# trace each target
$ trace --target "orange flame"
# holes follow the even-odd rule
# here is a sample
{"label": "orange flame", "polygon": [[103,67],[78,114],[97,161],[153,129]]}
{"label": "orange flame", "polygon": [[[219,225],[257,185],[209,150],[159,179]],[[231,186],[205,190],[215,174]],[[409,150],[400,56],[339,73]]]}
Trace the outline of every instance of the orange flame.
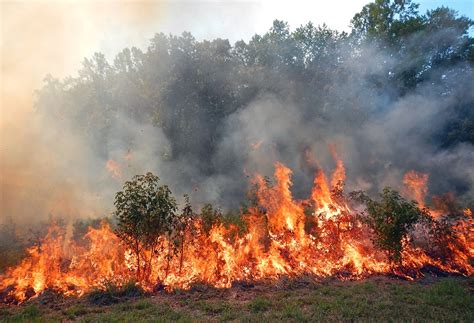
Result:
{"label": "orange flame", "polygon": [[420,173],[412,170],[406,173],[403,179],[403,183],[407,186],[409,193],[412,197],[418,204],[420,208],[425,208],[425,198],[428,192],[427,186],[428,178],[428,174]]}
{"label": "orange flame", "polygon": [[[184,231],[183,239],[186,243],[179,253],[168,253],[172,248],[173,241],[164,236],[160,237],[157,249],[164,252],[144,250],[139,263],[134,253],[123,245],[107,223],[96,229],[90,228],[82,243],[76,242],[67,237],[65,230],[53,225],[40,245],[28,249],[28,256],[17,266],[9,269],[0,279],[0,292],[6,289],[9,298],[19,302],[38,295],[47,288],[55,289],[66,295],[81,295],[94,288],[104,288],[109,281],[119,285],[136,277],[137,267],[149,259],[147,277],[138,281],[144,289],[151,290],[159,283],[169,288],[189,288],[194,282],[203,282],[218,287],[230,287],[233,281],[268,279],[275,279],[283,275],[296,276],[305,273],[323,277],[328,276],[357,279],[375,274],[394,273],[410,278],[421,275],[421,269],[427,265],[435,266],[443,271],[470,275],[474,273],[471,260],[474,255],[474,245],[472,237],[474,221],[471,217],[456,224],[451,242],[447,243],[449,259],[441,259],[431,251],[415,245],[407,240],[403,242],[402,261],[396,266],[390,262],[387,255],[373,244],[373,235],[344,201],[343,193],[334,186],[341,186],[345,175],[343,163],[337,159],[330,186],[323,170],[317,172],[310,198],[306,200],[295,200],[291,193],[291,170],[279,162],[275,166],[275,185],[268,185],[262,176],[256,175],[258,205],[243,216],[248,228],[242,235],[234,225],[215,224],[207,233],[203,228],[203,222],[198,218],[190,224],[190,229]],[[412,173],[405,177],[407,183],[423,183],[415,187],[419,198],[424,197],[427,176]],[[469,209],[465,214],[472,215]],[[407,270],[415,275],[406,274]]]}
{"label": "orange flame", "polygon": [[121,179],[122,177],[122,173],[120,165],[115,161],[111,159],[106,162],[106,169],[111,175],[114,179]]}

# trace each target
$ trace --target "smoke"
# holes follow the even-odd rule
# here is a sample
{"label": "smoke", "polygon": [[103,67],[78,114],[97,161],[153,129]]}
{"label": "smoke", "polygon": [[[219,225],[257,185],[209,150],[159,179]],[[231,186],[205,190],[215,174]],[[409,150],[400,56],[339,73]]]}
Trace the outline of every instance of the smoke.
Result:
{"label": "smoke", "polygon": [[126,29],[127,33],[120,35],[124,45],[132,43],[158,20],[165,9],[164,3],[146,1],[122,2],[70,1],[66,2],[1,1],[1,63],[0,168],[0,222],[7,217],[20,222],[43,219],[52,215],[70,218],[80,216],[97,216],[106,213],[102,194],[95,192],[92,177],[97,175],[98,159],[90,150],[89,143],[75,131],[64,132],[63,127],[45,122],[36,114],[34,109],[35,91],[41,87],[43,79],[47,74],[63,77],[73,74],[80,66],[82,59],[101,47],[107,51],[109,46],[115,50],[114,35],[119,29]]}
{"label": "smoke", "polygon": [[[418,88],[404,95],[395,94],[387,76],[396,69],[408,68],[412,62],[404,62],[374,46],[366,45],[358,54],[344,44],[334,52],[344,61],[345,75],[327,73],[301,93],[283,70],[272,79],[263,77],[251,81],[257,93],[246,106],[235,108],[217,126],[201,111],[191,110],[187,141],[192,144],[178,150],[170,131],[152,124],[148,111],[156,107],[157,102],[143,102],[130,85],[130,93],[114,100],[104,99],[104,111],[115,110],[112,118],[104,118],[103,124],[80,116],[87,108],[61,117],[62,110],[72,110],[89,104],[80,92],[68,91],[67,82],[57,84],[58,93],[68,93],[54,102],[46,113],[33,111],[32,94],[46,73],[61,77],[76,72],[79,61],[100,43],[107,43],[107,34],[95,31],[109,28],[135,26],[138,33],[148,30],[163,6],[158,3],[141,2],[130,4],[118,4],[114,7],[91,3],[79,6],[75,3],[10,7],[4,4],[4,17],[17,16],[15,20],[2,20],[3,30],[20,30],[16,35],[3,32],[2,53],[2,135],[0,187],[1,218],[11,217],[20,222],[40,220],[52,215],[69,218],[105,216],[113,209],[113,197],[124,181],[137,174],[153,171],[179,197],[188,192],[197,207],[208,201],[226,209],[237,208],[245,197],[251,175],[257,172],[271,177],[275,161],[283,162],[293,170],[293,192],[297,199],[308,196],[316,169],[332,170],[336,164],[327,145],[333,145],[347,168],[347,190],[363,189],[375,192],[388,185],[400,189],[404,172],[413,170],[430,173],[429,184],[430,193],[456,192],[459,196],[472,196],[474,179],[474,151],[472,145],[464,144],[442,150],[434,139],[453,116],[453,107],[461,102],[473,102],[474,96],[468,85],[474,83],[473,70],[463,65],[447,70],[441,68],[430,74],[437,82],[426,80]],[[238,76],[210,63],[201,70],[212,69],[216,82],[215,91],[221,95],[227,91],[224,85],[239,83]],[[182,82],[178,96],[169,98],[172,107],[178,107],[200,98],[186,97],[194,85]],[[182,66],[183,75],[187,70],[186,64],[173,56],[167,63]],[[93,133],[87,132],[89,120],[104,127]],[[173,109],[164,118],[174,126]],[[378,88],[373,86],[373,79],[384,79]],[[102,17],[113,17],[114,23],[107,25]],[[437,40],[450,36],[438,33],[433,36]],[[102,120],[98,110],[92,117]],[[442,87],[450,84],[448,94]],[[412,47],[420,43],[415,38]]]}
{"label": "smoke", "polygon": [[[432,140],[452,117],[453,105],[458,103],[455,98],[473,99],[463,85],[458,88],[459,92],[448,98],[440,98],[436,89],[429,84],[406,96],[391,100],[387,99],[386,93],[370,93],[363,81],[363,75],[358,74],[359,82],[338,83],[338,100],[349,104],[330,108],[330,113],[323,118],[316,116],[308,118],[311,112],[271,96],[263,96],[244,109],[231,116],[228,121],[228,134],[222,141],[215,160],[218,165],[231,167],[227,174],[231,174],[224,183],[220,196],[231,196],[245,185],[242,170],[272,175],[274,162],[281,161],[294,171],[295,186],[293,190],[296,196],[301,198],[308,195],[316,168],[320,167],[330,173],[335,167],[335,163],[327,146],[334,144],[347,169],[347,189],[352,190],[370,190],[373,194],[387,185],[401,190],[403,174],[411,169],[430,174],[429,187],[431,193],[455,192],[459,195],[472,196],[474,153],[472,145],[464,144],[445,150]],[[351,101],[353,92],[363,99],[359,104],[371,111],[368,118],[362,121],[353,119],[358,117],[356,100]],[[472,76],[465,75],[466,79],[458,78],[460,84],[471,84]],[[255,150],[251,143],[262,142]],[[384,111],[375,112],[377,106]]]}
{"label": "smoke", "polygon": [[[374,194],[387,185],[402,191],[402,176],[409,170],[429,173],[429,194],[442,194],[450,191],[467,198],[473,197],[474,153],[472,145],[465,143],[442,150],[436,139],[449,121],[456,117],[454,107],[474,99],[468,85],[474,82],[472,70],[463,64],[451,69],[440,68],[434,71],[429,79],[413,91],[403,96],[395,95],[387,83],[375,88],[368,83],[375,78],[385,78],[394,68],[407,69],[412,63],[395,59],[374,46],[367,45],[359,56],[346,49],[345,66],[349,68],[350,77],[342,80],[325,80],[332,88],[328,89],[330,96],[315,104],[305,105],[284,95],[262,93],[252,103],[228,117],[218,149],[212,159],[212,163],[218,174],[201,179],[203,194],[198,200],[209,200],[218,204],[235,207],[245,196],[249,174],[256,172],[272,177],[274,162],[281,161],[292,169],[294,182],[293,192],[297,198],[307,198],[317,167],[330,172],[336,167],[328,146],[333,144],[347,169],[347,181],[346,186],[348,190],[367,190]],[[264,90],[268,85],[268,80],[263,80],[259,87]],[[439,39],[443,37],[439,32],[432,37]],[[291,85],[289,81],[286,91],[291,92]],[[314,89],[323,95],[325,91]],[[445,91],[448,82],[450,91]],[[285,74],[280,77],[285,81]],[[440,85],[439,79],[445,80]]]}

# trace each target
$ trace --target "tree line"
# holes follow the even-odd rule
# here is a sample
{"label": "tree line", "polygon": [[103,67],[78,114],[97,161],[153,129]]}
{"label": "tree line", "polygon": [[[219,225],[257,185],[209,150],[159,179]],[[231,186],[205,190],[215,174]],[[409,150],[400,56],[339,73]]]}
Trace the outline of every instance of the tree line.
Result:
{"label": "tree line", "polygon": [[[352,65],[356,62],[364,64],[370,61],[373,49],[386,54],[388,60],[373,64],[387,65],[387,73],[367,72],[367,85],[375,95],[381,92],[390,97],[401,97],[413,91],[421,84],[430,82],[440,97],[450,93],[456,85],[458,75],[471,71],[474,60],[474,40],[469,32],[474,21],[446,7],[441,7],[423,14],[418,11],[418,5],[408,0],[377,0],[365,6],[352,18],[350,32],[339,32],[324,25],[316,26],[310,22],[291,31],[289,25],[283,21],[275,20],[269,31],[262,35],[255,34],[249,41],[238,41],[232,45],[225,39],[197,41],[188,31],[179,36],[158,33],[152,38],[147,49],[127,48],[120,52],[111,63],[100,52],[85,60],[77,76],[61,80],[47,76],[44,87],[38,92],[37,108],[39,112],[59,124],[64,120],[71,120],[92,143],[94,151],[106,158],[111,129],[118,115],[124,115],[139,123],[160,127],[169,139],[170,147],[161,157],[171,161],[187,156],[204,175],[215,172],[211,158],[223,134],[226,117],[245,107],[262,93],[270,93],[277,97],[292,101],[297,108],[322,118],[329,118],[331,108],[350,105],[354,124],[361,124],[370,113],[363,96],[367,93],[355,93],[350,101],[338,92],[338,85],[344,82],[361,82]],[[453,118],[431,139],[444,149],[462,142],[474,143],[474,118],[471,99],[458,97],[453,109]],[[450,73],[439,73],[440,69]]]}

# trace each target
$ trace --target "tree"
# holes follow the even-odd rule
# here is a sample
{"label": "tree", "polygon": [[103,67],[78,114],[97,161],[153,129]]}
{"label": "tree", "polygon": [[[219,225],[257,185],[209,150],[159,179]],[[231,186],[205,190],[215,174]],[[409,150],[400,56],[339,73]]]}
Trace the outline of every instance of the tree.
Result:
{"label": "tree", "polygon": [[351,194],[354,199],[364,203],[366,207],[366,211],[361,214],[362,222],[366,223],[373,231],[375,235],[374,243],[387,252],[389,259],[393,262],[401,262],[401,254],[403,247],[403,241],[407,238],[407,234],[414,224],[428,216],[425,210],[420,209],[415,201],[407,201],[396,191],[389,188],[385,188],[380,195],[380,200],[378,201],[372,199],[363,192],[354,192]]}
{"label": "tree", "polygon": [[[215,176],[233,177],[244,155],[235,148],[231,155],[222,147],[231,147],[225,143],[235,131],[235,122],[250,105],[268,95],[282,102],[307,125],[320,123],[335,125],[346,134],[354,137],[371,122],[388,115],[401,105],[391,103],[409,98],[411,94],[424,96],[427,89],[432,102],[444,102],[446,116],[432,132],[433,136],[421,138],[428,146],[435,144],[445,149],[464,143],[474,143],[473,100],[470,89],[474,56],[474,39],[469,34],[473,21],[447,8],[438,8],[423,15],[417,12],[417,5],[407,0],[375,0],[362,9],[352,20],[353,31],[350,35],[333,30],[324,25],[318,26],[309,23],[292,31],[284,21],[276,20],[268,31],[247,41],[237,41],[233,47],[226,39],[198,40],[188,33],[176,36],[156,34],[146,50],[132,48],[121,51],[109,65],[104,55],[97,54],[85,61],[77,76],[62,81],[48,77],[43,88],[37,94],[37,110],[45,122],[58,137],[64,133],[85,143],[93,155],[108,160],[111,147],[127,150],[143,140],[142,131],[156,126],[166,137],[166,146],[147,145],[165,164],[187,164],[177,181],[185,181],[200,173],[207,179]],[[288,143],[307,145],[299,136],[293,136],[293,140],[276,143],[277,150],[283,153]],[[233,185],[226,185],[221,194],[235,194]],[[137,126],[128,127],[117,136],[117,130],[130,121]],[[238,192],[241,198],[245,195],[243,182]]]}
{"label": "tree", "polygon": [[0,223],[0,272],[2,272],[7,268],[18,263],[24,256],[25,252],[24,250],[25,244],[19,236],[17,231],[18,231],[16,224],[13,221],[11,217],[7,217],[3,223]]}
{"label": "tree", "polygon": [[202,220],[203,228],[204,232],[207,234],[209,233],[213,226],[221,222],[222,220],[222,215],[219,209],[215,209],[212,204],[207,203],[209,204],[204,205],[202,209],[201,208],[201,213],[200,215]]}
{"label": "tree", "polygon": [[389,41],[398,34],[394,33],[400,28],[399,24],[418,18],[417,10],[419,5],[414,3],[410,0],[375,0],[375,1],[364,6],[362,10],[354,16],[351,22],[353,33],[354,34],[360,37],[365,37],[373,39],[380,39]]}
{"label": "tree", "polygon": [[[160,237],[164,235],[170,235],[172,231],[172,223],[177,207],[176,202],[168,186],[158,186],[159,178],[150,172],[145,175],[137,175],[133,177],[131,181],[126,181],[123,187],[123,191],[117,193],[114,204],[116,208],[114,215],[118,222],[116,233],[122,240],[125,244],[131,248],[135,254],[137,261],[137,280],[147,279],[151,271],[151,259],[155,253]],[[145,250],[150,251],[150,256],[148,260],[143,252]]]}
{"label": "tree", "polygon": [[175,243],[179,246],[180,251],[179,268],[179,272],[181,272],[183,264],[186,242],[186,235],[194,232],[194,223],[195,215],[192,209],[189,199],[189,195],[184,195],[185,202],[185,206],[183,207],[182,211],[176,218],[175,228],[176,232],[176,236],[177,238]]}

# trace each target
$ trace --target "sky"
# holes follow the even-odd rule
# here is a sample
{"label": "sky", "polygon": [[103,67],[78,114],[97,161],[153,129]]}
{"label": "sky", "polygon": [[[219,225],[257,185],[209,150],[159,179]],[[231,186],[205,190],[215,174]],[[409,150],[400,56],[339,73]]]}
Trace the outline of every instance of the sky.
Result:
{"label": "sky", "polygon": [[470,0],[420,0],[415,2],[420,4],[419,8],[420,12],[424,13],[428,10],[431,10],[438,7],[442,6],[446,6],[456,10],[460,13],[469,17],[474,18],[474,1]]}
{"label": "sky", "polygon": [[[349,30],[350,19],[370,0],[315,0],[311,1],[299,0],[288,1],[282,0],[207,0],[179,0],[165,1],[143,0],[51,0],[47,1],[41,0],[1,0],[1,22],[2,80],[14,73],[23,75],[26,70],[33,74],[31,80],[32,84],[38,84],[47,72],[60,77],[71,74],[79,68],[83,57],[90,56],[95,52],[102,52],[111,60],[117,52],[126,47],[135,46],[146,49],[150,38],[157,32],[178,34],[189,30],[198,39],[226,38],[233,42],[241,39],[248,40],[256,33],[260,34],[266,32],[275,18],[287,21],[293,29],[312,20],[315,25],[326,23],[329,27],[340,30]],[[474,0],[419,0],[421,12],[443,5],[449,6],[470,17],[474,17]],[[34,54],[40,60],[30,64],[30,57]]]}

